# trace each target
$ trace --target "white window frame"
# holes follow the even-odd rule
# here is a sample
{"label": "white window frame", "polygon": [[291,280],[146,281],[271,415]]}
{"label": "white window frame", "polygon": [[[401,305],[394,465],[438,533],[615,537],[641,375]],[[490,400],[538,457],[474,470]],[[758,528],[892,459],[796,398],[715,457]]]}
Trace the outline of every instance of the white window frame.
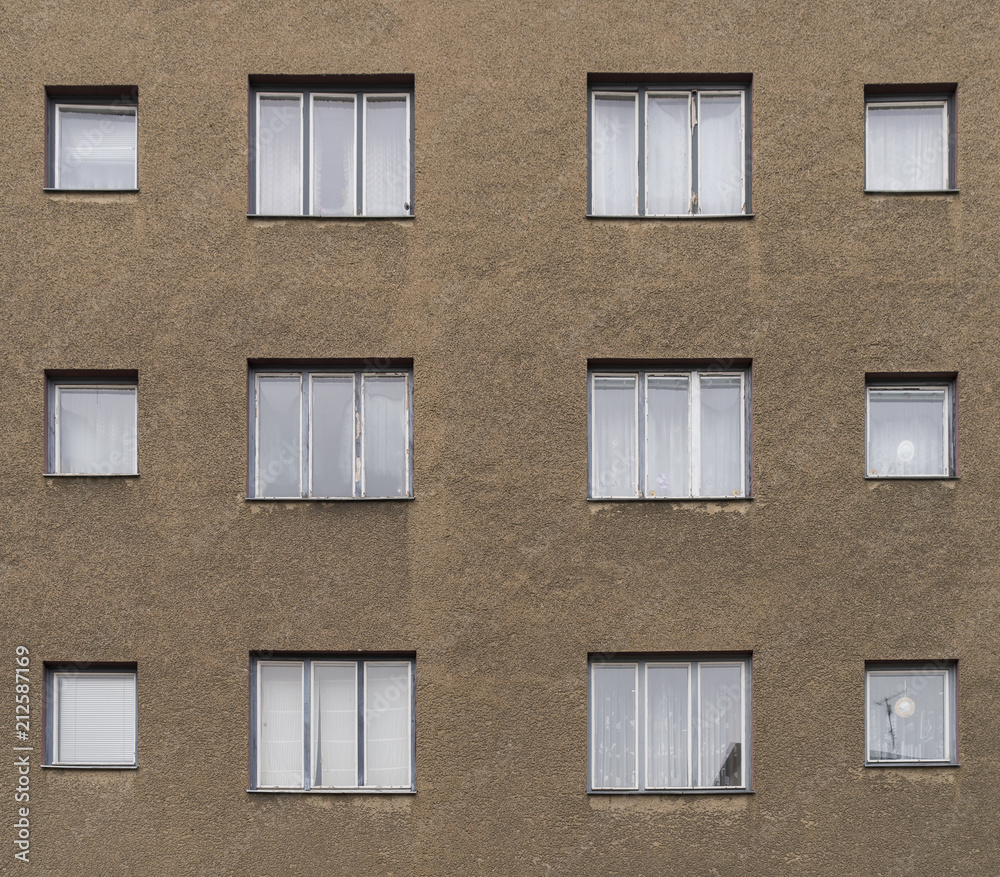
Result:
{"label": "white window frame", "polygon": [[[663,369],[655,368],[633,370],[591,369],[588,376],[589,415],[588,420],[588,466],[589,498],[605,500],[641,499],[654,500],[703,499],[739,499],[748,497],[749,473],[749,369],[733,369],[718,371],[708,368]],[[634,448],[638,471],[633,473],[635,489],[632,493],[621,495],[600,494],[596,492],[596,481],[593,458],[595,445],[594,382],[596,378],[618,378],[636,377],[636,400],[634,421],[636,441]],[[647,467],[648,453],[648,383],[650,378],[673,377],[688,377],[688,436],[690,452],[688,462],[688,494],[661,496],[649,490]],[[701,377],[739,377],[741,392],[740,470],[741,474],[740,493],[722,496],[715,496],[701,493],[701,462],[700,381]],[[641,409],[643,417],[638,417]]]}
{"label": "white window frame", "polygon": [[[919,381],[904,381],[867,381],[865,391],[865,466],[866,478],[878,480],[907,479],[926,479],[937,480],[954,478],[956,473],[955,422],[955,380]],[[875,471],[871,458],[871,391],[907,392],[914,393],[942,390],[945,394],[945,412],[942,425],[943,441],[943,473],[891,475]]]}
{"label": "white window frame", "polygon": [[[49,378],[48,383],[49,424],[47,424],[48,448],[46,455],[46,475],[93,477],[127,477],[139,474],[138,465],[139,450],[138,427],[138,381],[127,379],[110,379],[106,381],[85,379],[59,378]],[[60,395],[65,390],[95,390],[99,391],[132,390],[134,394],[134,407],[132,428],[134,437],[134,454],[130,471],[114,473],[106,472],[75,472],[63,471],[61,467],[61,458],[62,424],[59,416],[60,406]]]}
{"label": "white window frame", "polygon": [[[46,735],[46,757],[45,766],[66,768],[119,769],[137,768],[138,724],[138,696],[137,673],[134,667],[117,667],[105,669],[72,670],[59,667],[46,668],[46,692],[47,708]],[[130,760],[118,762],[98,762],[59,760],[60,746],[60,737],[63,714],[58,685],[60,678],[93,678],[130,680],[132,684],[132,710],[135,722],[132,732],[132,756]]]}
{"label": "white window frame", "polygon": [[138,113],[136,104],[127,102],[120,98],[110,99],[104,102],[97,99],[85,102],[75,102],[57,98],[51,98],[53,135],[51,141],[51,156],[50,177],[53,189],[62,190],[61,167],[61,141],[62,111],[132,115],[135,119],[135,148],[131,186],[112,190],[92,189],[81,190],[71,189],[64,189],[68,191],[137,191],[138,141]]}
{"label": "white window frame", "polygon": [[[871,193],[888,194],[932,192],[954,192],[953,141],[954,137],[953,104],[954,94],[946,96],[924,96],[914,95],[911,99],[901,95],[879,95],[865,98],[865,191]],[[943,176],[940,186],[932,189],[894,189],[874,188],[869,181],[869,148],[872,143],[870,127],[871,112],[914,108],[940,108],[942,113],[943,141],[944,145],[943,168]]]}

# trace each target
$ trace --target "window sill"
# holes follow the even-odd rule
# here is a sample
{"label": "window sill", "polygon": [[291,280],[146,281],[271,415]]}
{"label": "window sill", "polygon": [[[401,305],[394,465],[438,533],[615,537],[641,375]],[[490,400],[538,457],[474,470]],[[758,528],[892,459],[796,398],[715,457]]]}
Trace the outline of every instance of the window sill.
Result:
{"label": "window sill", "polygon": [[41,764],[42,769],[69,770],[137,770],[138,765],[134,764],[92,764]]}
{"label": "window sill", "polygon": [[135,194],[141,191],[137,188],[109,189],[75,189],[44,187],[42,192],[56,194],[70,194],[93,195],[124,194]]}
{"label": "window sill", "polygon": [[610,220],[675,221],[704,220],[714,221],[723,220],[742,220],[755,218],[755,214],[751,212],[738,214],[690,214],[668,215],[635,215],[631,214],[623,215],[586,214],[586,219],[599,220]]}
{"label": "window sill", "polygon": [[282,220],[310,220],[322,222],[332,221],[337,222],[380,221],[389,221],[393,220],[404,221],[411,221],[415,219],[415,215],[388,215],[384,216],[370,215],[344,215],[330,216],[295,214],[259,214],[247,213],[246,218],[253,220],[265,220],[271,222]]}
{"label": "window sill", "polygon": [[411,495],[400,497],[261,497],[247,496],[243,499],[248,502],[277,503],[346,503],[369,502],[405,502],[412,501],[416,498]]}
{"label": "window sill", "polygon": [[865,475],[863,480],[871,481],[957,481],[961,479],[956,475],[901,475],[897,476],[887,475]]}
{"label": "window sill", "polygon": [[707,496],[671,497],[612,497],[588,496],[586,501],[595,503],[644,502],[657,503],[674,502],[689,503],[729,501],[727,502],[750,501],[754,499],[754,495],[728,496]]}
{"label": "window sill", "polygon": [[280,794],[305,795],[416,795],[416,789],[370,789],[366,788],[348,789],[292,789],[248,788],[246,793],[255,794]]}
{"label": "window sill", "polygon": [[917,761],[899,761],[869,762],[865,761],[864,767],[877,769],[886,768],[957,768],[961,766],[959,762]]}
{"label": "window sill", "polygon": [[97,479],[139,478],[139,473],[59,473],[45,472],[42,477],[49,478],[74,478]]}
{"label": "window sill", "polygon": [[588,789],[587,794],[598,796],[610,795],[619,796],[665,796],[708,795],[754,795],[753,789],[732,787],[733,788],[707,788],[640,790],[598,790]]}
{"label": "window sill", "polygon": [[936,196],[945,195],[956,195],[961,191],[957,189],[910,190],[875,190],[866,188],[863,194],[882,195],[932,195]]}

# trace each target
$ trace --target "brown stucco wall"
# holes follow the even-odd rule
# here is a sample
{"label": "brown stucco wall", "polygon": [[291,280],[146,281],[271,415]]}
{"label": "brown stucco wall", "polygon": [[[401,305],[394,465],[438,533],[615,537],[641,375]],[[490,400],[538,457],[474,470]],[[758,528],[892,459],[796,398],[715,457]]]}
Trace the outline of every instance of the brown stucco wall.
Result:
{"label": "brown stucco wall", "polygon": [[[13,861],[12,828],[2,836],[0,872],[45,875],[878,875],[996,874],[1000,720],[996,697],[1000,375],[997,286],[1000,185],[997,5],[992,3],[566,2],[116,2],[9,2],[1,14],[0,341],[0,659],[27,645],[32,659],[31,860],[28,868]],[[415,219],[353,222],[246,218],[248,75],[409,73],[415,77]],[[754,218],[717,221],[586,220],[587,73],[752,73]],[[283,650],[416,652],[417,793],[407,796],[247,794],[249,652]],[[414,502],[247,503],[247,359],[389,356],[414,359]],[[587,654],[614,651],[753,651],[753,795],[587,796]],[[599,357],[752,359],[753,499],[723,503],[587,503],[587,362]],[[958,195],[898,197],[863,195],[865,83],[957,82]],[[42,662],[130,661],[139,667],[138,771],[42,770]],[[134,479],[43,478],[45,369],[138,369],[141,477]],[[139,194],[88,195],[43,193],[45,86],[128,84],[139,87]],[[958,660],[960,768],[864,768],[864,662],[873,659]],[[958,481],[864,481],[865,372],[957,372],[960,410]],[[0,686],[0,715],[13,716],[13,670]],[[3,789],[15,782],[10,752],[2,754]],[[14,822],[15,804],[4,792],[0,825]],[[9,751],[13,718],[0,736]]]}

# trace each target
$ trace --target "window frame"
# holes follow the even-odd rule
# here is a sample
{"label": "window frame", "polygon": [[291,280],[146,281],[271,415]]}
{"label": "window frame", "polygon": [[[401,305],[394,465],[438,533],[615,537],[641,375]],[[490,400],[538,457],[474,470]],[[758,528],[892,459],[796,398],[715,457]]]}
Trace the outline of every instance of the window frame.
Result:
{"label": "window frame", "polygon": [[[414,187],[415,183],[414,154],[414,88],[412,83],[360,85],[356,84],[287,84],[280,82],[250,82],[250,152],[248,217],[337,220],[366,219],[406,219],[414,216]],[[288,98],[298,96],[300,122],[299,153],[301,165],[298,194],[301,210],[295,214],[263,213],[260,208],[259,163],[258,133],[260,129],[260,105],[262,97]],[[353,214],[323,214],[314,212],[312,137],[314,106],[316,99],[351,99],[354,105],[353,158],[354,185]],[[406,133],[406,214],[367,213],[367,190],[364,158],[367,139],[367,111],[369,99],[384,100],[405,99],[407,116]]]}
{"label": "window frame", "polygon": [[[636,795],[739,794],[752,793],[752,653],[662,654],[642,653],[638,654],[591,654],[588,660],[587,717],[587,794]],[[700,723],[700,708],[701,668],[741,666],[741,784],[734,786],[704,786],[696,784],[699,768],[700,727],[695,731],[695,725]],[[599,667],[635,668],[636,687],[635,744],[636,748],[635,787],[629,788],[596,786],[594,668]],[[649,785],[649,763],[648,750],[649,728],[648,691],[646,671],[650,667],[685,667],[688,672],[688,733],[687,737],[689,785],[657,787]]]}
{"label": "window frame", "polygon": [[[719,368],[709,365],[673,365],[668,363],[661,366],[655,364],[627,367],[591,365],[588,369],[588,499],[598,501],[645,501],[734,500],[747,499],[752,496],[751,469],[751,365]],[[636,377],[635,429],[636,441],[634,449],[637,463],[635,483],[636,493],[618,496],[595,493],[594,450],[595,446],[594,379],[604,377]],[[700,398],[702,376],[719,377],[741,377],[741,421],[740,452],[741,490],[739,494],[719,496],[694,492],[696,484],[700,490],[701,428],[697,403]],[[688,480],[689,493],[678,496],[661,496],[648,492],[648,383],[650,378],[688,376],[688,439],[689,443]]]}
{"label": "window frame", "polygon": [[[724,76],[703,78],[677,77],[636,79],[632,76],[591,78],[588,84],[587,137],[587,217],[613,219],[643,218],[648,219],[718,219],[752,217],[752,78],[748,76]],[[688,174],[690,194],[688,212],[672,214],[653,213],[648,211],[648,102],[650,96],[686,93],[689,98],[689,151]],[[699,172],[700,152],[701,96],[718,96],[739,93],[741,100],[741,122],[740,131],[743,160],[741,164],[742,210],[736,213],[701,213],[701,182]],[[595,171],[595,103],[598,96],[635,94],[635,175],[636,211],[631,213],[596,213],[594,207]]]}
{"label": "window frame", "polygon": [[[327,653],[252,653],[250,660],[250,752],[248,792],[307,794],[409,794],[416,792],[416,656],[412,653],[359,654]],[[386,786],[364,785],[368,743],[365,733],[367,669],[369,665],[408,666],[409,752],[409,786]],[[315,679],[313,667],[330,665],[354,665],[357,688],[356,710],[358,714],[355,738],[357,753],[355,764],[356,786],[315,786],[313,782],[315,753],[319,740],[313,740]],[[301,666],[302,702],[302,787],[266,786],[260,784],[259,746],[261,738],[260,724],[262,717],[259,707],[261,679],[260,666]]]}
{"label": "window frame", "polygon": [[[889,767],[958,767],[958,662],[954,660],[938,661],[866,661],[864,692],[865,751],[864,762],[866,767],[880,768]],[[870,713],[871,701],[870,684],[873,676],[896,676],[909,673],[917,677],[930,675],[941,675],[944,680],[943,690],[944,710],[943,747],[946,757],[942,759],[871,759],[872,747]]]}

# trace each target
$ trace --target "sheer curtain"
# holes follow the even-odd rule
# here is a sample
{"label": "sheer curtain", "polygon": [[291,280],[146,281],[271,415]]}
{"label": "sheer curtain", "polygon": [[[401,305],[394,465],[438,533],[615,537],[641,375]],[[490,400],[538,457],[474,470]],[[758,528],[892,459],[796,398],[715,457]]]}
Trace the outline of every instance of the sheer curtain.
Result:
{"label": "sheer curtain", "polygon": [[743,450],[742,427],[743,423],[742,378],[737,375],[699,375],[700,389],[700,429],[701,479],[700,496],[723,497],[743,494]]}
{"label": "sheer curtain", "polygon": [[56,391],[58,435],[56,461],[56,471],[63,474],[133,474],[137,472],[136,431],[136,415],[137,391],[135,387],[75,387],[59,386]]}
{"label": "sheer curtain", "polygon": [[636,113],[637,94],[604,94],[593,97],[592,139],[592,210],[595,215],[636,215],[638,211],[638,179]]}
{"label": "sheer curtain", "polygon": [[646,673],[647,697],[647,788],[672,788],[689,786],[690,734],[690,671],[687,665],[657,665],[649,664]]}
{"label": "sheer curtain", "polygon": [[301,498],[301,377],[297,375],[257,376],[257,474],[256,496]]}
{"label": "sheer curtain", "polygon": [[303,213],[302,194],[302,104],[300,96],[262,96],[258,97],[259,107],[257,142],[257,181],[258,199],[257,212],[264,215],[299,215]]}
{"label": "sheer curtain", "polygon": [[[945,738],[946,685],[944,672],[924,671],[920,673],[871,673],[869,679],[869,760],[922,760],[945,761],[948,757]],[[901,715],[907,710],[897,708],[898,701],[904,697],[910,698],[914,703],[911,715]]]}
{"label": "sheer curtain", "polygon": [[410,768],[411,740],[410,729],[411,725],[410,666],[404,663],[396,664],[367,662],[365,668],[365,787],[407,788],[411,786]]}
{"label": "sheer curtain", "polygon": [[355,215],[356,194],[355,148],[356,144],[355,122],[356,116],[355,103],[352,97],[315,96],[312,101],[312,147],[311,151],[312,171],[312,214],[323,216]]}
{"label": "sheer curtain", "polygon": [[358,724],[356,664],[323,664],[313,663],[312,735],[313,739],[313,787],[353,788],[358,786],[357,766],[358,762],[357,731]]}
{"label": "sheer curtain", "polygon": [[638,495],[637,425],[636,421],[638,401],[637,389],[638,383],[636,376],[594,376],[592,388],[593,421],[591,450],[592,462],[591,478],[593,495],[603,497],[629,497]]}
{"label": "sheer curtain", "polygon": [[637,669],[635,665],[622,667],[618,666],[592,665],[593,702],[592,715],[592,787],[596,789],[637,789],[637,763],[636,740],[637,714]]}
{"label": "sheer curtain", "polygon": [[868,475],[888,476],[948,475],[950,467],[945,432],[948,421],[947,394],[945,389],[868,389]]}
{"label": "sheer curtain", "polygon": [[56,673],[55,677],[56,739],[55,762],[62,764],[102,764],[133,765],[136,760],[136,678],[134,673],[117,674],[113,673]]}
{"label": "sheer curtain", "polygon": [[363,375],[362,386],[364,421],[362,432],[364,471],[364,496],[403,496],[407,495],[408,401],[408,385],[406,376],[383,376]]}
{"label": "sheer curtain", "polygon": [[699,212],[703,214],[739,214],[744,212],[743,170],[745,162],[743,134],[744,111],[742,93],[699,94]]}
{"label": "sheer curtain", "polygon": [[866,189],[887,191],[940,190],[948,187],[947,109],[945,104],[889,104],[869,103],[867,107],[866,160]]}
{"label": "sheer curtain", "polygon": [[686,375],[668,376],[651,375],[647,379],[647,413],[646,436],[647,448],[645,496],[680,497],[690,495],[689,408],[690,378]]}
{"label": "sheer curtain", "polygon": [[742,786],[742,744],[744,720],[741,665],[702,665],[699,669],[699,786]]}
{"label": "sheer curtain", "polygon": [[67,106],[57,108],[58,118],[58,174],[57,187],[67,189],[131,189],[136,187],[137,143],[136,108],[103,108],[97,109]]}
{"label": "sheer curtain", "polygon": [[365,97],[365,213],[372,216],[408,216],[409,168],[407,99],[402,97]]}
{"label": "sheer curtain", "polygon": [[303,784],[304,709],[303,704],[303,665],[297,663],[267,664],[262,663],[257,666],[260,680],[258,709],[259,717],[258,757],[259,787],[301,788]]}
{"label": "sheer curtain", "polygon": [[647,103],[646,172],[646,211],[648,215],[677,215],[691,213],[691,154],[690,93],[649,95]]}
{"label": "sheer curtain", "polygon": [[351,375],[334,376],[313,376],[310,381],[311,399],[310,426],[310,495],[316,497],[354,497],[355,435],[355,377]]}

